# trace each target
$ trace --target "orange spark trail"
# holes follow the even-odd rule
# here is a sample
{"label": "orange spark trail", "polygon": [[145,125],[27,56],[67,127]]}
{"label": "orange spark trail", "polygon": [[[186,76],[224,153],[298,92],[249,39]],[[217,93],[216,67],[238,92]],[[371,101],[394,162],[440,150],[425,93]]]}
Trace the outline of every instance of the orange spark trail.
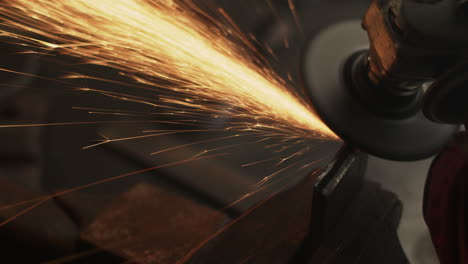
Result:
{"label": "orange spark trail", "polygon": [[129,120],[127,121],[97,121],[75,122],[71,122],[49,123],[38,123],[28,124],[0,125],[0,128],[5,128],[36,127],[59,126],[85,125],[108,124],[120,124],[143,123],[159,123],[164,124],[183,125],[185,126],[190,124],[178,122],[166,121],[151,121],[145,120],[147,121],[141,121]]}
{"label": "orange spark trail", "polygon": [[192,162],[226,155],[227,154],[217,154],[208,156],[187,159],[175,162],[152,167],[124,174],[101,180],[73,188],[58,192],[51,195],[39,197],[31,200],[18,202],[13,204],[1,207],[0,210],[3,210],[22,205],[29,203],[35,202],[34,204],[28,207],[20,212],[9,218],[1,222],[0,223],[0,228],[7,224],[19,217],[48,201],[56,197],[62,196],[70,193],[78,191],[98,185],[129,177],[135,175],[145,172],[152,171],[159,169],[178,165]]}
{"label": "orange spark trail", "polygon": [[304,36],[304,32],[301,25],[299,17],[297,13],[296,7],[294,3],[294,0],[288,0],[289,7],[294,18],[294,20],[298,29],[300,33]]}
{"label": "orange spark trail", "polygon": [[[181,96],[173,100],[170,104],[197,110],[213,111],[209,105],[202,103],[206,99],[211,100],[235,107],[231,115],[249,120],[255,125],[260,127],[266,124],[276,124],[275,128],[296,136],[331,139],[337,138],[316,116],[310,108],[291,91],[290,87],[269,68],[262,65],[260,58],[253,59],[248,54],[255,54],[247,40],[223,11],[219,9],[220,15],[229,21],[228,25],[220,24],[199,9],[189,0],[101,0],[97,1],[81,0],[63,0],[59,1],[41,0],[5,0],[0,7],[0,13],[10,30],[1,30],[0,34],[22,40],[30,46],[56,54],[61,53],[81,59],[87,63],[110,67],[123,72],[137,84],[163,88],[175,92],[180,92]],[[27,32],[29,36],[16,33],[18,28],[20,32]],[[248,122],[244,126],[252,126]]]}
{"label": "orange spark trail", "polygon": [[23,210],[11,217],[1,222],[0,223],[0,228],[4,226],[13,221],[19,217],[25,214],[38,207],[51,199],[48,198],[45,198],[37,202]]}
{"label": "orange spark trail", "polygon": [[221,140],[239,137],[242,135],[237,134],[236,135],[226,136],[219,138],[210,139],[206,140],[200,141],[195,142],[182,145],[174,146],[176,147],[169,148],[151,153],[151,155],[155,155],[169,151],[177,149],[182,148],[189,146],[196,145],[204,143],[212,142],[217,141],[221,141]]}

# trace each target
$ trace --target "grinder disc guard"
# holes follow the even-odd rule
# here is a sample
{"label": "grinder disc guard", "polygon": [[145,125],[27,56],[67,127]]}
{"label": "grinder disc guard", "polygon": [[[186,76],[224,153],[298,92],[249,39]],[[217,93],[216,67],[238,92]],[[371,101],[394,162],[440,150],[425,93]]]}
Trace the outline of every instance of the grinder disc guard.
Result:
{"label": "grinder disc guard", "polygon": [[335,133],[346,141],[372,154],[383,158],[403,161],[423,159],[431,156],[438,152],[452,136],[458,126],[434,123],[426,118],[420,109],[413,114],[398,118],[390,118],[379,114],[367,107],[351,92],[350,85],[345,79],[345,66],[351,57],[358,52],[368,50],[369,42],[366,33],[361,27],[359,19],[339,22],[323,27],[321,31],[311,37],[304,50],[301,72],[304,87],[310,98],[312,104],[322,119]]}

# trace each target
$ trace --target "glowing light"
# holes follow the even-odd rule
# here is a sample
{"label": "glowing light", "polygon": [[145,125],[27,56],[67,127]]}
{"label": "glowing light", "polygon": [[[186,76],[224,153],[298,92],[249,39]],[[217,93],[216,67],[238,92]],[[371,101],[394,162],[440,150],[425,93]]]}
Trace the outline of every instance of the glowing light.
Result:
{"label": "glowing light", "polygon": [[[283,131],[288,135],[299,135],[303,138],[319,138],[330,139],[337,138],[316,116],[310,108],[292,92],[288,84],[276,75],[269,67],[263,66],[261,56],[252,56],[256,51],[254,46],[223,10],[218,10],[218,14],[227,22],[222,24],[201,10],[190,1],[158,0],[64,0],[60,1],[40,0],[6,0],[0,7],[0,12],[10,30],[0,31],[1,34],[21,39],[28,44],[47,52],[53,51],[82,59],[91,64],[107,66],[118,70],[135,81],[135,87],[154,87],[163,88],[180,94],[180,96],[162,97],[161,101],[142,100],[126,96],[118,97],[123,100],[131,100],[158,106],[163,103],[192,109],[195,113],[204,110],[212,113],[220,110],[211,107],[205,100],[220,102],[233,108],[228,113],[233,116],[248,120],[241,125],[244,129],[264,128]],[[34,34],[34,38],[12,32],[27,32]],[[89,76],[72,75],[68,78],[80,78]],[[115,97],[119,96],[108,92],[101,92],[106,95]]]}
{"label": "glowing light", "polygon": [[[157,99],[134,95],[130,91],[125,93],[86,87],[78,87],[81,92],[95,92],[108,97],[161,109],[166,112],[150,113],[101,108],[75,108],[102,115],[153,117],[159,115],[168,115],[190,119],[123,121],[68,122],[47,124],[0,125],[0,128],[121,123],[156,123],[185,126],[182,130],[144,131],[145,135],[113,139],[102,135],[103,139],[87,148],[118,141],[139,139],[163,135],[194,132],[233,131],[234,135],[218,137],[156,151],[153,155],[193,145],[239,137],[245,134],[263,136],[257,142],[265,142],[272,139],[276,142],[266,148],[282,147],[278,152],[286,150],[288,146],[303,143],[308,139],[337,139],[336,135],[321,122],[306,103],[295,94],[288,83],[276,75],[263,57],[223,9],[217,10],[218,20],[198,8],[189,0],[64,0],[60,1],[40,0],[4,0],[0,6],[0,17],[4,21],[0,34],[18,39],[40,54],[73,56],[87,63],[113,68],[134,82],[128,83],[75,73],[64,76],[63,84],[70,84],[68,80],[85,78],[126,86],[130,89],[141,89],[153,91],[159,95]],[[234,144],[204,150],[190,159],[114,177],[77,187],[45,197],[16,203],[6,207],[32,204],[22,212],[1,223],[0,227],[42,204],[51,198],[153,169],[219,156],[226,153],[209,155],[205,154],[238,146]],[[278,159],[277,165],[290,162],[252,187],[251,192],[241,197],[237,202],[286,179],[274,179],[278,174],[299,164],[302,161],[290,161],[312,148],[307,147],[299,151],[283,156],[243,164],[243,168]],[[227,116],[233,119],[224,129],[198,129],[207,119]],[[3,71],[56,81],[42,76],[35,76],[0,68]],[[299,21],[292,0],[288,0],[296,22]],[[185,128],[190,125],[197,127],[191,130]],[[314,164],[309,162],[304,168]],[[219,103],[225,106],[220,108]]]}

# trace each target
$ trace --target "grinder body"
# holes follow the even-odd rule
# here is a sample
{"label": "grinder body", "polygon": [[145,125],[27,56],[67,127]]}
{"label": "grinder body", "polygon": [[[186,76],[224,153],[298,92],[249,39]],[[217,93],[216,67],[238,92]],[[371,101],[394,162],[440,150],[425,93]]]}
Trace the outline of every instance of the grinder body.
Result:
{"label": "grinder body", "polygon": [[354,145],[374,155],[393,160],[416,160],[426,158],[440,151],[458,129],[464,118],[468,109],[464,102],[468,95],[463,88],[468,79],[461,72],[468,69],[468,34],[461,34],[468,31],[468,21],[465,17],[463,1],[450,0],[417,1],[413,0],[373,0],[362,21],[348,21],[329,26],[310,40],[304,51],[302,70],[302,79],[314,107],[325,123],[349,144]]}

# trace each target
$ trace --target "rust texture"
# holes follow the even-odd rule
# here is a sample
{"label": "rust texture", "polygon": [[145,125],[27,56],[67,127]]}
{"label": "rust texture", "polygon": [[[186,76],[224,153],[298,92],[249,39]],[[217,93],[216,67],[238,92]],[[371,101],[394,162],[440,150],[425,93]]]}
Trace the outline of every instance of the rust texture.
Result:
{"label": "rust texture", "polygon": [[221,227],[227,218],[223,213],[203,206],[153,185],[143,183],[135,186],[116,200],[97,217],[82,233],[83,239],[99,247],[138,263],[174,263],[201,241]]}
{"label": "rust texture", "polygon": [[313,190],[317,174],[312,174],[291,189],[277,194],[262,202],[210,237],[191,251],[181,262],[196,263],[287,263],[289,259],[293,257],[309,232]]}
{"label": "rust texture", "polygon": [[296,253],[309,231],[313,187],[315,180],[315,173],[289,190],[273,195],[230,222],[222,212],[211,209],[149,184],[138,184],[118,199],[99,216],[92,223],[82,234],[83,239],[99,247],[137,263],[285,263]]}

